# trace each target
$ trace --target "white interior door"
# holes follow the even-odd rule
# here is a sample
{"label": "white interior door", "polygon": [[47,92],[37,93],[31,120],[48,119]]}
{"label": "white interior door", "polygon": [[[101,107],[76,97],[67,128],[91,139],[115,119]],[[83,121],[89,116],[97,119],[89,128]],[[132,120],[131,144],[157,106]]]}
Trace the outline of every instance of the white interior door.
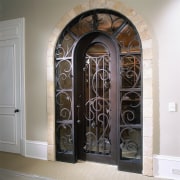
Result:
{"label": "white interior door", "polygon": [[22,67],[21,63],[22,59],[22,55],[21,38],[18,31],[19,24],[16,25],[17,22],[12,20],[4,22],[0,22],[0,80],[0,151],[10,152],[15,153],[20,153],[21,151],[22,124],[22,91],[21,77]]}

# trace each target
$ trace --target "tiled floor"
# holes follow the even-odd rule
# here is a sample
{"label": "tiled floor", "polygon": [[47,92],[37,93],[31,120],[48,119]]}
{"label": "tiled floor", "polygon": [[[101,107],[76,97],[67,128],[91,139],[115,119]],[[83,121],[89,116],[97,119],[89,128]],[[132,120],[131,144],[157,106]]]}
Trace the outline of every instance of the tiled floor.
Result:
{"label": "tiled floor", "polygon": [[4,153],[0,152],[0,180],[163,180],[159,178],[148,177],[138,174],[129,173],[118,171],[116,166],[106,165],[97,163],[87,162],[79,162],[75,164],[58,162],[47,161],[28,158],[23,157],[19,155]]}

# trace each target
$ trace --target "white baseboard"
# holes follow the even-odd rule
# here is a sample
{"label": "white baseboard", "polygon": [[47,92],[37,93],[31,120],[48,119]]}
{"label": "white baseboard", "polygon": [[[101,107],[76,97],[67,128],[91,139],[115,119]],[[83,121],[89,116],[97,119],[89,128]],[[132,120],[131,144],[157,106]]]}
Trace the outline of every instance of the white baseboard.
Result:
{"label": "white baseboard", "polygon": [[46,142],[36,141],[32,141],[26,140],[26,152],[25,156],[28,157],[38,159],[47,160],[47,151],[48,143]]}
{"label": "white baseboard", "polygon": [[26,140],[25,139],[21,139],[20,148],[20,153],[22,156],[26,156]]}
{"label": "white baseboard", "polygon": [[154,175],[155,177],[166,178],[177,180],[179,180],[180,178],[180,157],[175,157],[160,155],[154,155],[153,159]]}

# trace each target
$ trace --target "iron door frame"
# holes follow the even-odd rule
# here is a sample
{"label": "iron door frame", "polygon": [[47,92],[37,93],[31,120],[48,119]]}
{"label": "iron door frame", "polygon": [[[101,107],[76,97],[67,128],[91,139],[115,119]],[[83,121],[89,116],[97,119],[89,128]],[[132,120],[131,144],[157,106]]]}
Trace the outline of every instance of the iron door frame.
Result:
{"label": "iron door frame", "polygon": [[[119,103],[118,101],[119,97],[118,88],[119,80],[118,76],[119,66],[118,67],[119,60],[118,51],[118,47],[115,40],[107,34],[99,31],[94,31],[91,33],[89,33],[83,36],[77,43],[74,50],[74,86],[74,93],[75,97],[74,102],[74,113],[75,133],[77,136],[75,135],[75,140],[76,144],[80,144],[78,143],[80,137],[81,139],[80,147],[81,151],[78,150],[78,147],[75,148],[76,159],[88,160],[93,161],[111,164],[117,164],[118,162],[119,149],[118,146],[118,127],[119,127],[118,123],[119,115],[118,111]],[[111,67],[110,71],[111,75],[111,91],[110,96],[109,98],[111,102],[113,98],[114,100],[111,104],[111,115],[112,121],[111,128],[112,126],[110,137],[111,135],[113,147],[111,149],[111,155],[107,156],[99,155],[95,155],[87,154],[83,152],[83,148],[85,139],[84,134],[85,133],[83,129],[85,129],[83,121],[80,124],[78,121],[83,118],[83,113],[78,114],[79,112],[78,108],[80,107],[82,108],[82,112],[84,111],[83,106],[84,100],[82,91],[84,91],[82,84],[80,82],[85,81],[81,78],[83,78],[83,69],[85,65],[85,61],[83,62],[78,62],[79,60],[84,58],[86,52],[89,46],[93,44],[94,43],[102,43],[107,47],[110,52],[112,56],[111,62]],[[82,89],[79,95],[78,89]],[[80,127],[81,130],[79,135],[78,131]]]}

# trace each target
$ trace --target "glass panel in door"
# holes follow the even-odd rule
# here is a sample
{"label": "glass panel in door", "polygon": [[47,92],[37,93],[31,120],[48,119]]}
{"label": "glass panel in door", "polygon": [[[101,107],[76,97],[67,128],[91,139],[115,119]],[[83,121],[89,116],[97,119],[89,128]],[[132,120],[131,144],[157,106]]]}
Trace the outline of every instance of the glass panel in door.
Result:
{"label": "glass panel in door", "polygon": [[[110,38],[103,35],[96,36],[96,34],[92,38],[87,47],[83,44],[87,44],[85,39],[81,42],[83,47],[79,46],[79,55],[75,58],[76,63],[77,79],[77,91],[75,91],[76,96],[77,108],[75,117],[77,124],[77,155],[79,159],[89,160],[102,162],[110,164],[116,164],[117,158],[116,156],[117,152],[117,140],[116,142],[117,134],[117,118],[116,114],[117,102],[116,84],[116,68],[117,70],[116,61],[117,63],[116,49],[113,44]],[[89,42],[91,36],[87,38]]]}

